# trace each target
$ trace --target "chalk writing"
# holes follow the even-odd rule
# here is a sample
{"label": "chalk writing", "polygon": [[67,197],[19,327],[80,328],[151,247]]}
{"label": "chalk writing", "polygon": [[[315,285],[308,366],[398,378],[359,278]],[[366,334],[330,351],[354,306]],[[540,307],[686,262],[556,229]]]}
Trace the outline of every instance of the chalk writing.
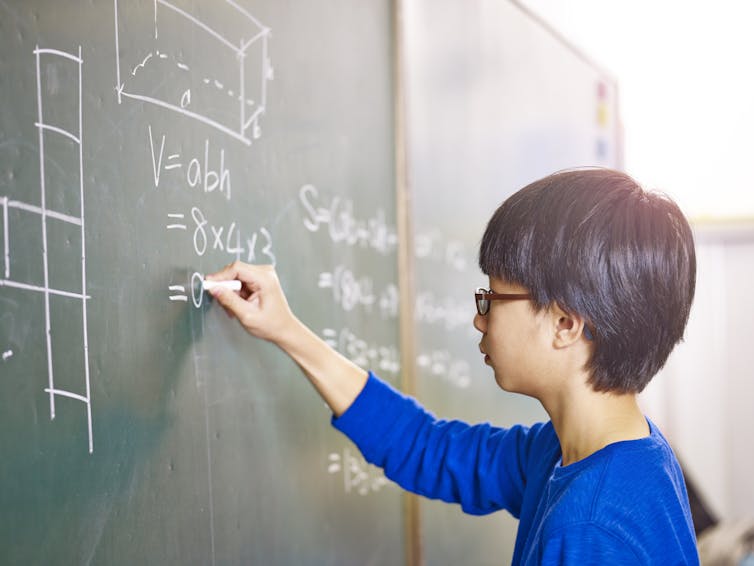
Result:
{"label": "chalk writing", "polygon": [[[276,265],[271,233],[263,226],[249,236],[242,236],[236,221],[226,225],[211,224],[199,207],[191,207],[193,249],[198,256],[203,256],[209,248],[214,251],[223,252],[252,263],[260,261],[266,264]],[[181,228],[184,224],[171,224],[166,228]]]}
{"label": "chalk writing", "polygon": [[[192,207],[190,214],[191,220],[191,241],[194,253],[198,256],[202,256],[209,250],[222,252],[252,263],[259,261],[268,264],[275,265],[276,259],[273,249],[273,243],[271,233],[263,226],[248,237],[241,235],[241,231],[235,222],[225,225],[211,224],[199,207]],[[189,297],[189,289],[194,306],[198,308],[202,303],[203,293],[201,283],[204,276],[195,272],[187,286],[182,284],[170,284],[168,288],[170,301],[187,302]],[[166,229],[187,232],[189,227],[184,213],[169,213]]]}
{"label": "chalk writing", "polygon": [[[127,98],[151,104],[206,124],[248,145],[261,136],[260,119],[267,111],[267,83],[274,79],[274,71],[268,56],[268,44],[272,32],[249,12],[231,0],[217,6],[216,10],[225,11],[224,17],[241,30],[241,40],[234,41],[197,16],[196,9],[183,8],[165,0],[154,0],[154,28],[149,30],[119,24],[122,12],[135,8],[130,3],[114,1],[115,46],[116,60],[115,71],[117,100],[120,105]],[[119,47],[122,34],[133,36],[133,43],[145,49],[138,56]],[[168,45],[168,37],[189,39],[196,48],[187,50],[184,45]],[[191,53],[192,61],[177,58],[167,53]],[[170,26],[174,33],[159,35],[159,26]],[[233,69],[226,78],[215,74],[226,69]],[[228,113],[229,100],[235,101],[236,111]],[[217,64],[218,60],[227,60],[230,64]],[[167,72],[172,80],[163,80]],[[180,72],[169,74],[176,67]],[[237,85],[235,90],[225,85]],[[164,63],[172,66],[166,69]]]}
{"label": "chalk writing", "polygon": [[376,303],[379,311],[384,318],[393,318],[397,316],[398,304],[398,291],[395,285],[389,284],[377,295],[375,294],[373,278],[366,276],[356,277],[352,271],[341,265],[337,265],[332,272],[323,272],[319,275],[318,288],[331,289],[334,301],[346,311],[351,311],[358,307],[362,307],[368,312],[372,312]]}
{"label": "chalk writing", "polygon": [[[167,212],[165,218],[165,230],[189,235],[193,251],[199,258],[209,252],[221,252],[250,263],[276,264],[276,257],[273,250],[273,239],[269,230],[263,226],[249,234],[243,232],[237,222],[217,223],[210,220],[199,206],[193,206],[188,213],[177,210]],[[148,124],[147,133],[155,188],[159,188],[165,171],[181,172],[180,181],[190,188],[199,187],[202,194],[217,192],[224,195],[227,200],[231,199],[230,169],[226,166],[224,150],[213,153],[210,149],[209,141],[205,140],[202,160],[196,157],[190,158],[183,174],[184,161],[180,152],[169,153],[166,149],[166,134],[156,136]],[[194,273],[190,281],[168,285],[168,300],[179,303],[187,302],[190,296],[195,307],[200,307],[203,300],[201,285],[202,274]],[[216,156],[213,163],[211,155]]]}
{"label": "chalk writing", "polygon": [[400,372],[400,357],[396,346],[381,346],[374,343],[369,343],[355,335],[350,329],[344,328],[339,331],[329,328],[322,330],[322,335],[326,343],[343,354],[356,364],[362,367],[379,369],[381,373],[396,375]]}
{"label": "chalk writing", "polygon": [[[225,195],[227,200],[231,200],[231,186],[230,171],[225,164],[225,153],[223,148],[219,153],[217,168],[213,167],[210,157],[211,153],[209,141],[205,139],[203,156],[201,161],[198,157],[193,157],[187,161],[184,177],[187,184],[190,188],[198,187],[205,193],[211,193],[215,191]],[[148,125],[148,132],[155,187],[159,187],[162,172],[183,169],[183,164],[180,153],[173,153],[168,156],[164,167],[163,162],[165,147],[166,135],[160,136],[158,145],[155,141],[151,125]]]}
{"label": "chalk writing", "polygon": [[466,272],[468,265],[468,260],[469,254],[464,243],[460,241],[446,239],[442,232],[436,228],[427,232],[416,234],[414,241],[414,246],[416,257],[420,259],[437,261],[443,263],[452,269],[459,272]]}
{"label": "chalk writing", "polygon": [[303,220],[304,225],[310,232],[316,232],[323,226],[327,227],[329,235],[334,243],[344,243],[350,246],[358,246],[371,248],[384,255],[394,252],[397,246],[397,233],[395,227],[386,224],[385,213],[381,207],[377,209],[372,217],[365,219],[355,217],[353,201],[348,199],[344,200],[337,196],[331,198],[329,204],[321,202],[318,189],[312,185],[304,185],[299,191],[299,199],[306,215]]}
{"label": "chalk writing", "polygon": [[182,213],[170,213],[166,215],[170,219],[168,224],[166,225],[166,229],[171,230],[177,229],[180,230],[187,230],[187,225],[183,221],[186,216]]}
{"label": "chalk writing", "polygon": [[[191,72],[190,66],[180,61],[176,56],[162,53],[158,50],[155,52],[149,52],[142,61],[135,66],[131,71],[131,76],[135,76],[139,70],[145,68],[150,61],[154,63],[161,60],[169,63],[182,71]],[[241,97],[236,95],[235,91],[225,86],[222,82],[216,79],[205,77],[201,84],[218,89],[236,100],[241,100]],[[191,89],[186,89],[183,94],[181,100],[181,107],[186,109],[190,104],[191,94]],[[254,100],[247,98],[244,102],[249,106],[255,105]],[[165,73],[169,72],[169,69],[161,71]]]}
{"label": "chalk writing", "polygon": [[[86,408],[89,453],[94,452],[88,348],[87,302],[90,298],[87,291],[84,203],[84,188],[82,122],[83,118],[82,101],[82,72],[83,62],[80,45],[77,54],[51,49],[42,49],[37,46],[34,52],[36,60],[37,118],[36,124],[39,143],[40,193],[40,206],[34,205],[1,197],[4,245],[3,255],[4,267],[0,287],[7,287],[40,293],[44,296],[45,337],[47,360],[48,386],[43,390],[49,395],[50,417],[53,421],[56,416],[56,397],[60,396],[81,401]],[[57,388],[55,384],[55,365],[52,346],[52,321],[50,311],[50,296],[80,300],[83,320],[81,332],[84,374],[83,378],[85,390],[83,394]],[[47,134],[65,137],[77,146],[77,159],[73,166],[78,170],[79,182],[78,193],[81,215],[76,217],[49,209],[46,202],[45,141]],[[47,63],[75,64],[78,75],[78,104],[76,109],[66,109],[78,115],[78,129],[73,132],[45,122],[43,118],[43,89],[41,68],[43,56]],[[13,279],[11,271],[11,234],[8,209],[18,209],[40,215],[41,220],[43,284],[37,285]],[[48,247],[48,219],[79,226],[81,245],[80,260],[81,288],[76,290],[53,288],[50,283]],[[14,354],[7,349],[2,355],[3,363]]]}
{"label": "chalk writing", "polygon": [[3,215],[2,214],[3,222],[3,233],[4,251],[3,255],[4,267],[3,273],[4,279],[10,279],[10,266],[9,243],[8,211],[8,205],[9,201],[8,197],[2,197],[0,200],[0,204],[2,205]]}
{"label": "chalk writing", "polygon": [[417,357],[417,366],[424,375],[438,378],[458,388],[463,389],[467,388],[471,385],[470,365],[466,360],[452,357],[449,351],[443,350],[434,350],[427,353],[420,353]]}
{"label": "chalk writing", "polygon": [[381,469],[368,463],[360,454],[356,454],[349,448],[345,448],[340,452],[334,452],[327,455],[327,473],[332,474],[342,474],[343,486],[345,494],[354,493],[363,496],[380,491],[387,486],[393,485],[384,475]]}
{"label": "chalk writing", "polygon": [[198,272],[194,272],[191,277],[190,283],[190,287],[192,295],[192,302],[196,308],[201,307],[204,297],[204,295],[202,283],[204,279],[204,275]]}
{"label": "chalk writing", "polygon": [[188,295],[186,294],[186,290],[185,286],[179,285],[169,285],[169,290],[172,294],[168,297],[172,301],[181,301],[186,302],[188,299]]}
{"label": "chalk writing", "polygon": [[462,326],[469,326],[473,317],[473,308],[466,304],[459,304],[455,299],[448,297],[438,300],[432,292],[419,292],[416,299],[415,318],[418,321],[430,324],[436,324],[444,326],[448,331]]}

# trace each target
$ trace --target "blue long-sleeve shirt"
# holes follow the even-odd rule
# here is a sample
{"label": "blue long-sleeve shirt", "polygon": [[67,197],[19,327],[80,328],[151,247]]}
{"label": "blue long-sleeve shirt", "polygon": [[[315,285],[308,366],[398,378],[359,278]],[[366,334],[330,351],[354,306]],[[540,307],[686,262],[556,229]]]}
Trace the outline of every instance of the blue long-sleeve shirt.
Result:
{"label": "blue long-sleeve shirt", "polygon": [[680,467],[669,445],[654,424],[649,422],[651,434],[645,438],[614,443],[571,465],[561,466],[561,447],[551,422],[505,429],[485,424],[472,426],[462,422],[437,420],[432,414],[370,373],[367,385],[348,410],[332,423],[352,439],[369,462],[384,468],[386,476],[408,490],[430,497],[460,504],[466,513],[487,514],[504,508],[520,520],[512,564],[620,565],[625,564],[658,565],[699,564],[687,493]]}

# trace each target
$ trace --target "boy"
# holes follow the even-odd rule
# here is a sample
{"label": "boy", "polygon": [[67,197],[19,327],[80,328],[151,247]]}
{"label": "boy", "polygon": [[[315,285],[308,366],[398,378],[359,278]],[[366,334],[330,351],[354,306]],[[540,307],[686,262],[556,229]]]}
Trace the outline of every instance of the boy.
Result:
{"label": "boy", "polygon": [[474,325],[481,334],[480,349],[500,388],[538,398],[549,415],[550,422],[506,429],[437,420],[420,406],[332,350],[292,314],[272,268],[234,263],[209,279],[240,279],[242,292],[213,291],[217,301],[253,335],[274,342],[295,360],[334,413],[333,425],[354,440],[367,460],[384,468],[386,475],[410,491],[460,504],[466,512],[480,514],[506,509],[520,520],[512,564],[699,564],[683,474],[668,444],[655,425],[642,414],[635,397],[662,366],[683,335],[695,289],[695,254],[691,229],[678,207],[667,197],[643,191],[633,179],[620,172],[603,169],[584,169],[557,173],[529,185],[506,200],[490,219],[480,246],[479,265],[489,279],[489,289],[477,289]]}

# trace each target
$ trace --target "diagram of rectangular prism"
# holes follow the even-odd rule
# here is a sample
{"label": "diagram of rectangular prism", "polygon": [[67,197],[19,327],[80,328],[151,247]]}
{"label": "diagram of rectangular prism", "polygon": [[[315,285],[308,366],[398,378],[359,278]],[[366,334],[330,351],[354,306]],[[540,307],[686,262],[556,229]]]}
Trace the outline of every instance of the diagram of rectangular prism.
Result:
{"label": "diagram of rectangular prism", "polygon": [[153,104],[207,124],[249,145],[261,135],[260,120],[265,113],[267,83],[274,77],[268,56],[269,29],[233,0],[209,3],[184,0],[154,0],[146,18],[143,5],[114,0],[117,94],[119,103],[131,99]]}

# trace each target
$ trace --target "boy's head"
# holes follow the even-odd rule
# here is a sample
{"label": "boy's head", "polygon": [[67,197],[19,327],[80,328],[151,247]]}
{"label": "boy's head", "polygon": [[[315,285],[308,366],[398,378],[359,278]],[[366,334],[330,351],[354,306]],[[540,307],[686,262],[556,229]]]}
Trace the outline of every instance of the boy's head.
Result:
{"label": "boy's head", "polygon": [[562,310],[582,317],[593,331],[594,353],[589,363],[590,383],[595,390],[628,393],[639,393],[665,363],[674,346],[682,339],[695,290],[696,264],[693,237],[688,223],[677,205],[665,195],[644,191],[629,175],[609,169],[581,169],[556,173],[529,185],[508,198],[490,219],[480,246],[479,265],[484,273],[525,287],[530,291],[535,308],[542,309],[556,303]]}

